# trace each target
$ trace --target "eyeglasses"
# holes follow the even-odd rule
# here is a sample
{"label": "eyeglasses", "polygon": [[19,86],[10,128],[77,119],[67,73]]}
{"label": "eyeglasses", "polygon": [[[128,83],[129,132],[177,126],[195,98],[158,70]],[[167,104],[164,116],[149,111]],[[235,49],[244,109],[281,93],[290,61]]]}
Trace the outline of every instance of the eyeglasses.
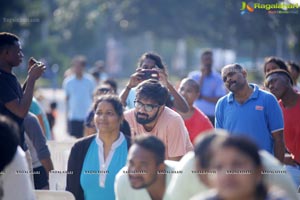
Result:
{"label": "eyeglasses", "polygon": [[160,105],[150,104],[144,104],[139,101],[135,100],[134,103],[135,108],[140,109],[143,107],[144,108],[146,112],[150,112],[155,108],[160,107]]}
{"label": "eyeglasses", "polygon": [[111,91],[111,89],[107,88],[101,88],[99,89],[98,90],[98,91],[105,94]]}

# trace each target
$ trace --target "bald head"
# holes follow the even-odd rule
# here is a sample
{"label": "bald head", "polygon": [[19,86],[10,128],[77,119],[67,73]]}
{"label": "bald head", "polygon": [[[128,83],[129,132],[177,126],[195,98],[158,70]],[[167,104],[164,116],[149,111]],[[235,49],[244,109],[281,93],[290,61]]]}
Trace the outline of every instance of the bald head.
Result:
{"label": "bald head", "polygon": [[241,89],[246,85],[244,84],[248,84],[246,79],[247,75],[246,71],[241,65],[234,63],[236,64],[230,64],[223,67],[221,75],[226,88],[232,92],[236,92],[237,90]]}
{"label": "bald head", "polygon": [[197,93],[200,91],[199,84],[194,80],[190,78],[186,78],[182,79],[182,80],[180,84],[180,86],[185,85],[186,85],[191,88],[193,88],[193,90]]}

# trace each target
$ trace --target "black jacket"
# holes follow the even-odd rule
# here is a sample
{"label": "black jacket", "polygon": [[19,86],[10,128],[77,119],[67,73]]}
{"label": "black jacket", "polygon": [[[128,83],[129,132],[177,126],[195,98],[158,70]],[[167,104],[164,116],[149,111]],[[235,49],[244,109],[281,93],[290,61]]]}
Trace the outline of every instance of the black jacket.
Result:
{"label": "black jacket", "polygon": [[[75,143],[71,150],[71,151],[68,162],[68,166],[67,183],[66,190],[70,192],[74,195],[76,200],[84,200],[84,195],[83,190],[80,184],[80,176],[82,169],[84,160],[87,152],[92,141],[95,139],[96,135],[92,135],[87,137],[86,137]],[[130,144],[130,139],[128,136],[124,135],[127,141],[128,148],[129,150]]]}

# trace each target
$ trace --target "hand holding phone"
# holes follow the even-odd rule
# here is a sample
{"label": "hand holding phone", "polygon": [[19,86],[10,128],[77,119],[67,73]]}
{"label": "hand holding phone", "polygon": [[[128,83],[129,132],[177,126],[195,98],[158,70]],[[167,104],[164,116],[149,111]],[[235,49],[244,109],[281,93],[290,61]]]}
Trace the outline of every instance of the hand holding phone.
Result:
{"label": "hand holding phone", "polygon": [[159,78],[159,73],[155,70],[149,69],[145,69],[141,71],[143,73],[142,78],[143,80],[154,79],[158,80]]}
{"label": "hand holding phone", "polygon": [[35,58],[31,57],[29,61],[28,72],[29,77],[33,79],[33,80],[37,80],[43,73],[45,71],[46,67],[42,62],[36,60]]}

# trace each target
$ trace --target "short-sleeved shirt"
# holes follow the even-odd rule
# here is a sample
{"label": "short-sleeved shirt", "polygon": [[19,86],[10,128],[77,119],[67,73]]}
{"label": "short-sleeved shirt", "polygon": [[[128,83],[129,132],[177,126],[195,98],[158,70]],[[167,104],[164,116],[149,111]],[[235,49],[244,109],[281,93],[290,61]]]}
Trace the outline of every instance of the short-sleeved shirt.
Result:
{"label": "short-sleeved shirt", "polygon": [[38,101],[37,101],[35,97],[33,97],[31,105],[29,109],[29,111],[37,116],[40,115],[42,116],[43,123],[45,128],[45,135],[48,140],[51,140],[51,132],[49,122],[46,115],[43,110],[41,106]]}
{"label": "short-sleeved shirt", "polygon": [[294,156],[294,160],[299,163],[300,163],[300,120],[299,116],[300,112],[300,96],[298,96],[298,99],[296,105],[290,108],[285,108],[281,100],[280,99],[279,103],[283,112],[284,120],[284,138],[285,144],[289,152]]}
{"label": "short-sleeved shirt", "polygon": [[187,129],[189,133],[189,136],[192,143],[194,143],[195,138],[201,133],[207,130],[214,128],[212,124],[206,115],[199,110],[198,108],[194,107],[194,109],[195,109],[193,114],[189,119],[185,119],[184,122]]}
{"label": "short-sleeved shirt", "polygon": [[130,109],[134,108],[134,101],[136,97],[136,88],[132,88],[129,92],[128,96],[126,100],[126,106],[129,110]]}
{"label": "short-sleeved shirt", "polygon": [[[115,186],[116,200],[151,200],[151,197],[148,192],[146,188],[136,189],[135,189],[131,187],[128,175],[128,168],[127,166],[123,168],[122,168],[116,176]],[[172,174],[176,173],[175,172],[174,169],[177,162],[173,161],[165,161],[166,169],[165,168],[166,174],[166,188],[167,188],[170,182]]]}
{"label": "short-sleeved shirt", "polygon": [[182,171],[182,173],[179,173],[173,174],[171,181],[165,193],[165,199],[168,200],[187,200],[189,199],[196,194],[208,190],[207,186],[201,181],[200,180],[197,173],[194,173],[197,171],[196,166],[196,160],[195,155],[193,151],[191,151],[186,154],[179,162],[176,166],[175,171]]}
{"label": "short-sleeved shirt", "polygon": [[259,148],[264,149],[269,152],[273,154],[273,142],[272,133],[283,130],[283,117],[282,112],[278,103],[275,97],[271,93],[261,90],[258,86],[253,84],[248,84],[253,88],[253,92],[247,101],[241,104],[236,101],[232,92],[225,96],[220,99],[217,104],[216,109],[216,114],[215,127],[225,129],[231,133],[237,135],[244,135],[253,140],[257,144]]}
{"label": "short-sleeved shirt", "polygon": [[95,86],[95,82],[91,76],[87,74],[84,74],[81,79],[77,79],[75,75],[72,75],[64,80],[63,85],[63,87],[65,91],[68,98],[68,119],[71,120],[75,120],[84,121],[92,104],[93,91],[94,91]]}
{"label": "short-sleeved shirt", "polygon": [[[204,78],[203,83],[201,90],[201,94],[202,96],[211,97],[220,97],[225,96],[226,92],[221,76],[218,72],[214,71],[212,71],[209,75]],[[208,116],[215,116],[215,109],[216,103],[209,102],[203,99],[198,99],[194,102],[194,106],[195,106],[201,110],[202,112]],[[193,71],[187,76],[195,80],[198,84],[200,80],[201,72],[199,71]]]}
{"label": "short-sleeved shirt", "polygon": [[167,107],[164,107],[164,109],[160,115],[154,128],[149,132],[144,129],[143,125],[138,123],[135,118],[134,109],[125,112],[125,118],[128,122],[130,126],[132,136],[143,134],[149,134],[158,137],[165,144],[166,150],[166,159],[185,155],[187,152],[193,150],[193,147],[189,138],[188,132],[185,126],[182,118],[179,114]]}
{"label": "short-sleeved shirt", "polygon": [[4,71],[0,70],[0,114],[4,115],[10,118],[15,121],[18,125],[20,130],[21,144],[22,147],[25,151],[27,148],[25,144],[24,130],[23,125],[23,121],[24,119],[19,117],[13,113],[5,107],[5,104],[10,102],[16,99],[20,99],[19,100],[23,97],[23,93],[22,88],[15,75],[11,73],[8,73]]}

